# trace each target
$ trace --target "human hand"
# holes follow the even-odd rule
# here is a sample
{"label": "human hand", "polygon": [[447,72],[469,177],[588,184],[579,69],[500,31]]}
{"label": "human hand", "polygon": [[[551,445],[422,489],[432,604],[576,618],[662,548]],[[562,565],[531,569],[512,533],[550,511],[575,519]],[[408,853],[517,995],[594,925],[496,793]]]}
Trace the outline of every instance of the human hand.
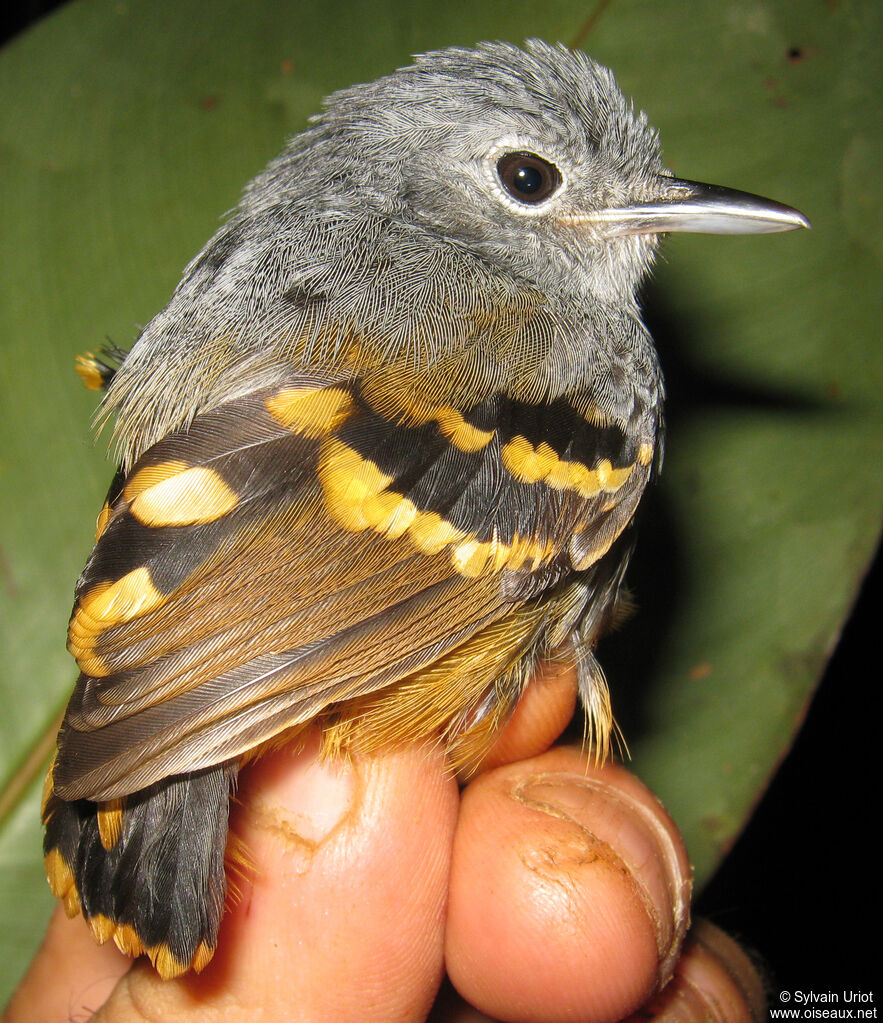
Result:
{"label": "human hand", "polygon": [[[316,760],[317,743],[299,751],[283,749],[266,756],[245,771],[231,823],[251,862],[238,882],[239,896],[227,913],[214,959],[202,974],[162,982],[143,959],[133,965],[112,946],[96,946],[81,919],[68,920],[57,910],[33,966],[6,1011],[5,1022],[82,1020],[96,1009],[95,1022],[202,1020],[393,1021],[512,1021],[718,1020],[734,1023],[760,1017],[763,991],[744,954],[708,924],[681,948],[688,917],[690,866],[673,822],[648,790],[621,767],[591,768],[580,750],[564,747],[546,750],[571,715],[576,687],[568,669],[548,669],[528,692],[481,773],[460,792],[438,749],[416,746],[373,757],[354,756],[347,765]],[[444,971],[475,1010],[448,989],[432,1008]]]}

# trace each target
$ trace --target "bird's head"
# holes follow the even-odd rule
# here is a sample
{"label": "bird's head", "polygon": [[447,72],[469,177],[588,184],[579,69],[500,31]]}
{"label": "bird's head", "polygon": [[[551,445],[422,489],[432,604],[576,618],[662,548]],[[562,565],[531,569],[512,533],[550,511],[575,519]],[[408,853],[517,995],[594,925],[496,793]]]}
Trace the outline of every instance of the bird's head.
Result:
{"label": "bird's head", "polygon": [[454,48],[420,55],[413,65],[369,83],[330,96],[318,126],[330,149],[324,181],[405,221],[479,254],[493,264],[539,284],[547,294],[577,291],[608,302],[630,301],[653,256],[660,232],[752,233],[808,226],[804,217],[789,207],[740,192],[676,179],[663,166],[657,134],[624,97],[609,70],[582,53],[534,40],[523,49],[504,43],[485,43],[475,49]]}

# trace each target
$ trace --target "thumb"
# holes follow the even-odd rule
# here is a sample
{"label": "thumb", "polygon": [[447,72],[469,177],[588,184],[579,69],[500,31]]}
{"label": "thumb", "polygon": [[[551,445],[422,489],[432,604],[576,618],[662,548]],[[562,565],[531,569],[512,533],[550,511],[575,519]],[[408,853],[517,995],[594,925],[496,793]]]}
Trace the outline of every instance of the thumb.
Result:
{"label": "thumb", "polygon": [[[230,825],[243,846],[250,866],[234,882],[240,893],[222,923],[216,955],[203,972],[163,982],[143,958],[123,975],[94,1017],[95,1023],[127,1023],[144,1020],[252,1020],[263,1012],[268,1018],[306,1021],[420,1019],[427,1013],[442,975],[444,914],[451,843],[458,805],[457,789],[438,752],[416,746],[373,758],[353,756],[346,764],[319,760],[313,747],[298,753],[286,748],[267,755],[245,770]],[[82,1008],[94,1010],[119,974],[119,958],[107,947],[91,949],[86,972],[67,971],[69,985],[62,1002],[47,1012],[52,985],[25,982],[16,998],[18,1007],[7,1023],[29,1020],[68,1020]],[[59,963],[59,941],[42,949],[28,976],[45,978]],[[81,920],[58,922],[84,932]]]}

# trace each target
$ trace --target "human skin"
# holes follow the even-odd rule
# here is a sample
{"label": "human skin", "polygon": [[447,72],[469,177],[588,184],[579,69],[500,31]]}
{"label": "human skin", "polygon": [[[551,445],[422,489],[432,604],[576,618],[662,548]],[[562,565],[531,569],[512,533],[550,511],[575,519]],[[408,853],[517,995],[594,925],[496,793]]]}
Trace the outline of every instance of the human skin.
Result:
{"label": "human skin", "polygon": [[[203,973],[163,982],[144,959],[133,964],[112,945],[96,946],[83,922],[56,911],[39,952],[4,1015],[4,1023],[38,1019],[51,1023],[92,1018],[98,1022],[291,1020],[300,1023],[347,1021],[487,1020],[604,1023],[629,1019],[746,1021],[762,1018],[762,987],[747,959],[733,943],[707,925],[686,937],[691,869],[677,830],[658,800],[633,776],[618,766],[595,767],[579,748],[550,747],[570,718],[575,702],[575,681],[570,668],[548,666],[533,684],[479,773],[461,789],[437,746],[412,746],[369,757],[354,754],[346,764],[320,760],[314,735],[304,746],[271,752],[245,770],[230,821],[244,860],[232,878],[235,896],[223,922],[217,952]],[[459,995],[447,983],[442,998],[435,1000],[445,972]]]}

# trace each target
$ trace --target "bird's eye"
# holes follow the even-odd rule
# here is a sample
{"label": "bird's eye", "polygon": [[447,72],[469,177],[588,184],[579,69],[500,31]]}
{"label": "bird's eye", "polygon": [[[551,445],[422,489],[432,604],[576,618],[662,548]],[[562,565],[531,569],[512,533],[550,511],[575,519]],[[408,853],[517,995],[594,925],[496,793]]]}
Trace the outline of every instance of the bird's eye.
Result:
{"label": "bird's eye", "polygon": [[503,155],[497,163],[497,172],[500,180],[507,192],[517,201],[530,205],[537,205],[550,197],[557,189],[561,183],[561,174],[555,165],[534,154],[525,152],[515,152]]}

